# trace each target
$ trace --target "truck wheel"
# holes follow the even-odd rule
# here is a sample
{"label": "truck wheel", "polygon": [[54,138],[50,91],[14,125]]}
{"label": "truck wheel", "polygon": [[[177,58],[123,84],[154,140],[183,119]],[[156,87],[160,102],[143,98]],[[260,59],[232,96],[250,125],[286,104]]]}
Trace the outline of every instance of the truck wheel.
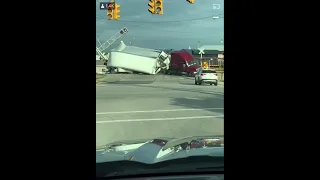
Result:
{"label": "truck wheel", "polygon": [[209,84],[212,85],[212,83]]}
{"label": "truck wheel", "polygon": [[218,82],[214,83],[215,86],[219,85],[218,84]]}

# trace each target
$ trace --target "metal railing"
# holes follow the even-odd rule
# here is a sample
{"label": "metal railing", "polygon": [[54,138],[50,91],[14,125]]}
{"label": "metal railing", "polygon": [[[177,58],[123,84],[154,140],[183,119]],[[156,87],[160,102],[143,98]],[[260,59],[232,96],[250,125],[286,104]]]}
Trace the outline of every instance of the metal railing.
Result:
{"label": "metal railing", "polygon": [[[224,67],[224,60],[219,59],[215,59],[213,60],[202,60],[202,62],[207,62],[208,66],[211,67]],[[200,60],[200,64],[203,64],[201,62]]]}

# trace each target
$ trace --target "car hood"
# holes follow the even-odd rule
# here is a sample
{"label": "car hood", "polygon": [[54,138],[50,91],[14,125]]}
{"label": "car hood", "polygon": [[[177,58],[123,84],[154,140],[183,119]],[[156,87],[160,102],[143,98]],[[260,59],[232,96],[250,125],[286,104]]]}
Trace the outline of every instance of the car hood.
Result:
{"label": "car hood", "polygon": [[96,163],[127,160],[145,163],[150,164],[173,159],[189,157],[190,156],[224,156],[224,138],[221,136],[206,136],[196,137],[192,137],[176,138],[159,138],[143,140],[129,141],[124,141],[114,142],[106,145],[102,147],[97,148],[96,153]]}

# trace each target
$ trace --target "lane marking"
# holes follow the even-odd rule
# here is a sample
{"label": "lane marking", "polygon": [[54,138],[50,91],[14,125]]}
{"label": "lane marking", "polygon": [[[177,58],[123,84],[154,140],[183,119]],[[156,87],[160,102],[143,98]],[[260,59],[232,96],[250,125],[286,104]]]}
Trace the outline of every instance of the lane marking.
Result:
{"label": "lane marking", "polygon": [[206,119],[213,118],[224,117],[224,115],[220,115],[216,116],[201,116],[187,117],[183,117],[167,118],[160,118],[144,119],[134,119],[122,120],[118,120],[102,121],[96,121],[96,124],[114,123],[129,122],[135,122],[152,121],[167,121],[180,120],[197,119]]}
{"label": "lane marking", "polygon": [[96,113],[96,115],[100,115],[113,114],[123,114],[140,113],[150,113],[165,112],[169,112],[186,111],[195,111],[206,110],[221,109],[225,109],[223,108],[203,108],[201,109],[179,109],[163,110],[156,110],[140,111],[127,111],[111,112],[102,112]]}
{"label": "lane marking", "polygon": [[201,100],[201,98],[187,98],[189,97],[185,98],[185,99],[192,100]]}

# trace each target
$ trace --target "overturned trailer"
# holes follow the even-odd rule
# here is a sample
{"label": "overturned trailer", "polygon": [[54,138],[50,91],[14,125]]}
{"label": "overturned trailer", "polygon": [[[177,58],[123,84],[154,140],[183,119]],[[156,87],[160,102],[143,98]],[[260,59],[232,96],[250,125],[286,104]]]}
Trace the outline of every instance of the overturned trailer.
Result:
{"label": "overturned trailer", "polygon": [[151,74],[156,74],[163,69],[168,69],[170,62],[169,55],[163,51],[151,49],[142,48],[133,46],[126,46],[122,40],[120,45],[114,49],[110,52],[108,61],[107,65],[111,73],[124,72],[140,73]]}

